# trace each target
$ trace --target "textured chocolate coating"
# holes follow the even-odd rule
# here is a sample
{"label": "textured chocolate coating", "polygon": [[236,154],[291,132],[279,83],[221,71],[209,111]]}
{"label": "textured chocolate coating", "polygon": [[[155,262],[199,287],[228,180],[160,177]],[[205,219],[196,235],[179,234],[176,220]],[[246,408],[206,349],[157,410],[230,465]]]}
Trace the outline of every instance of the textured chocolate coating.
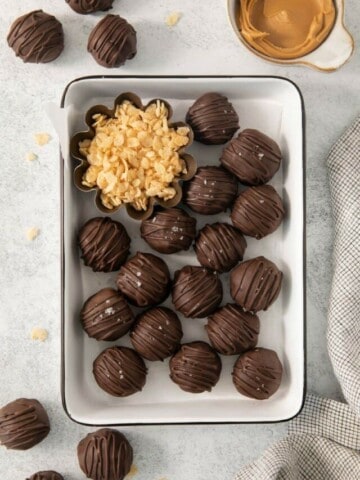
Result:
{"label": "textured chocolate coating", "polygon": [[39,471],[31,476],[28,480],[64,480],[62,475],[54,471]]}
{"label": "textured chocolate coating", "polygon": [[182,313],[185,317],[202,318],[207,316],[213,312],[220,304],[222,300],[223,292],[222,284],[217,274],[205,268],[196,266],[186,266],[175,272],[173,288],[172,289],[172,301],[176,309]]}
{"label": "textured chocolate coating", "polygon": [[277,298],[281,290],[282,278],[282,273],[274,263],[264,257],[260,256],[240,264],[231,271],[230,278],[230,287],[231,295],[235,302],[247,311],[256,312],[260,310],[266,310]]}
{"label": "textured chocolate coating", "polygon": [[132,59],[137,54],[137,43],[136,32],[132,26],[124,19],[117,15],[108,14],[96,25],[90,34],[87,48],[98,64],[108,68],[118,67],[124,64],[128,59]]}
{"label": "textured chocolate coating", "polygon": [[107,341],[114,341],[126,334],[134,322],[134,316],[127,302],[121,293],[109,288],[104,288],[91,297],[85,302],[80,314],[81,322],[84,329],[89,336],[98,340]]}
{"label": "textured chocolate coating", "polygon": [[141,228],[141,237],[155,250],[161,253],[168,254],[175,253],[184,250],[188,250],[196,235],[196,220],[180,208],[171,208],[156,211],[149,219],[142,221]]}
{"label": "textured chocolate coating", "polygon": [[48,416],[44,408],[38,400],[21,398],[9,403],[0,409],[0,445],[4,445],[7,449],[24,450],[31,448],[41,442],[48,434],[50,430],[50,425]]}
{"label": "textured chocolate coating", "polygon": [[104,350],[95,360],[93,364],[93,373],[96,381],[100,388],[111,395],[119,397],[125,397],[142,390],[145,384],[146,380],[147,369],[141,357],[132,349],[125,347],[119,347],[115,346]]}
{"label": "textured chocolate coating", "polygon": [[211,225],[206,225],[199,233],[195,243],[194,247],[198,260],[202,266],[221,272],[226,272],[232,269],[238,262],[242,260],[247,245],[245,239],[241,233],[229,224],[221,223],[216,223]]}
{"label": "textured chocolate coating", "polygon": [[224,355],[232,355],[239,354],[245,351],[255,348],[258,340],[258,336],[260,329],[260,322],[258,316],[248,312],[244,312],[242,308],[234,304],[228,304],[215,311],[208,319],[208,323],[205,327],[211,343],[214,348],[220,353]]}
{"label": "textured chocolate coating", "polygon": [[127,233],[125,228],[122,224],[107,217],[96,217],[88,221],[81,229],[78,236],[78,242],[82,253],[82,257],[86,266],[90,266],[94,271],[109,272],[118,270],[125,261],[129,253],[130,247],[130,238]]}
{"label": "textured chocolate coating", "polygon": [[220,159],[222,165],[235,175],[243,184],[253,186],[267,183],[279,169],[282,155],[279,147],[276,142],[269,137],[257,130],[251,129],[246,129],[230,142],[225,148]]}
{"label": "textured chocolate coating", "polygon": [[53,61],[62,53],[64,46],[64,35],[61,23],[53,16],[46,13],[41,10],[35,10],[24,15],[15,20],[11,27],[7,37],[8,45],[14,50],[15,54],[19,57],[26,63],[47,63]]}
{"label": "textured chocolate coating", "polygon": [[186,118],[186,122],[192,127],[195,140],[205,144],[213,145],[218,144],[223,144],[230,140],[234,134],[239,128],[239,118],[232,105],[225,96],[215,92],[211,92],[205,94],[198,98],[188,111]]}
{"label": "textured chocolate coating", "polygon": [[114,0],[66,0],[70,7],[76,12],[80,14],[87,14],[99,11],[106,11],[112,8]]}
{"label": "textured chocolate coating", "polygon": [[117,279],[117,285],[119,289],[131,303],[139,307],[148,307],[162,302],[168,296],[170,289],[170,275],[168,267],[162,259],[152,254],[147,253],[137,252],[134,256],[127,261],[120,269]]}
{"label": "textured chocolate coating", "polygon": [[142,313],[137,319],[137,321],[132,330],[130,336],[131,341],[134,348],[141,356],[148,360],[153,361],[163,360],[175,352],[180,344],[183,334],[181,323],[175,312],[165,307],[156,307]]}
{"label": "textured chocolate coating", "polygon": [[87,477],[96,480],[122,480],[130,471],[133,460],[133,450],[127,438],[121,433],[112,429],[104,428],[89,434],[80,441],[77,448],[78,461],[81,469]]}
{"label": "textured chocolate coating", "polygon": [[268,185],[262,185],[255,187],[250,187],[239,195],[235,202],[230,216],[233,224],[237,228],[246,235],[260,239],[272,233],[278,228],[282,221],[285,213],[282,201],[280,197],[272,186]]}
{"label": "textured chocolate coating", "polygon": [[238,392],[248,397],[260,400],[267,399],[277,391],[281,383],[283,368],[281,363],[275,351],[263,348],[256,348],[241,355],[235,363],[232,374],[234,384]]}
{"label": "textured chocolate coating", "polygon": [[237,181],[231,174],[221,167],[211,166],[199,167],[194,177],[188,182],[184,183],[183,188],[184,195],[183,200],[190,209],[200,214],[208,215],[215,214],[225,211],[231,205],[235,199],[237,194]]}
{"label": "textured chocolate coating", "polygon": [[169,364],[170,368],[170,378],[175,383],[184,391],[192,393],[201,393],[205,391],[211,391],[219,379],[222,367],[220,358],[213,348],[205,342],[197,341],[181,345],[180,349],[171,359]]}

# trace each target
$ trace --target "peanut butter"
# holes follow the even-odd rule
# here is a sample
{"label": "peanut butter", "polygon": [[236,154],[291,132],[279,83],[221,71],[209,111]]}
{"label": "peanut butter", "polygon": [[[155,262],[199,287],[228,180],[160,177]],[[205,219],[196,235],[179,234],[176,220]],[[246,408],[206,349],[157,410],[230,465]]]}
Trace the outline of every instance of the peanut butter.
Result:
{"label": "peanut butter", "polygon": [[251,47],[267,56],[279,59],[292,59],[301,57],[316,49],[324,40],[330,32],[335,22],[336,12],[333,0],[240,0],[240,30],[243,37]]}

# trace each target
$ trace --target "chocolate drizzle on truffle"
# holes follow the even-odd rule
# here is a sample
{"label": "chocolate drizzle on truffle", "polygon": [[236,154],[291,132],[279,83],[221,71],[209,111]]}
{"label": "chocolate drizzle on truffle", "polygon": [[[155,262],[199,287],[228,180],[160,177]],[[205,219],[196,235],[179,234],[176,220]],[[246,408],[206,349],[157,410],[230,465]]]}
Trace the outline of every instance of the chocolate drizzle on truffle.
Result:
{"label": "chocolate drizzle on truffle", "polygon": [[215,386],[219,379],[222,367],[220,358],[215,351],[207,343],[200,341],[182,344],[180,350],[170,359],[170,378],[175,383],[184,391],[192,393],[201,393],[205,391],[210,391]]}
{"label": "chocolate drizzle on truffle", "polygon": [[99,11],[106,11],[112,8],[112,3],[113,5],[114,0],[66,0],[70,7],[76,12],[80,14],[87,14]]}
{"label": "chocolate drizzle on truffle", "polygon": [[239,195],[234,204],[231,214],[231,218],[233,225],[246,235],[260,239],[272,233],[278,228],[282,221],[284,216],[284,209],[282,201],[280,197],[272,186],[268,185],[253,187],[249,188]]}
{"label": "chocolate drizzle on truffle", "polygon": [[120,266],[124,263],[129,253],[130,245],[130,239],[123,225],[122,224],[107,217],[97,217],[90,220],[81,228],[78,238],[80,248],[82,252],[82,257],[86,266],[90,266],[95,271],[109,272],[119,270]]}
{"label": "chocolate drizzle on truffle", "polygon": [[172,301],[176,309],[186,317],[202,318],[207,316],[213,312],[220,304],[222,300],[223,291],[221,282],[216,273],[202,267],[192,266],[186,266],[175,273],[174,282],[172,290]]}
{"label": "chocolate drizzle on truffle", "polygon": [[247,311],[256,312],[260,310],[266,310],[277,298],[281,290],[282,278],[282,273],[274,263],[264,257],[260,256],[242,263],[232,270],[230,276],[230,285],[231,295],[235,302]]}
{"label": "chocolate drizzle on truffle", "polygon": [[62,475],[54,471],[39,471],[31,476],[28,480],[64,480]]}
{"label": "chocolate drizzle on truffle", "polygon": [[180,344],[183,335],[181,323],[175,312],[165,307],[157,307],[146,311],[139,316],[136,323],[133,328],[130,337],[132,344],[136,351],[146,359],[152,361],[163,360],[174,353]]}
{"label": "chocolate drizzle on truffle", "polygon": [[107,341],[112,341],[116,340],[127,333],[134,321],[134,316],[123,295],[110,288],[104,288],[91,297],[85,302],[80,314],[82,325],[84,329],[89,336],[98,340]]}
{"label": "chocolate drizzle on truffle", "polygon": [[242,308],[237,305],[232,304],[229,304],[219,309],[208,318],[208,323],[205,327],[211,343],[214,348],[220,353],[224,355],[232,355],[239,354],[255,347],[257,343],[260,326],[259,318],[255,315],[249,312],[244,312]]}
{"label": "chocolate drizzle on truffle", "polygon": [[7,39],[8,44],[15,52],[16,56],[20,57],[25,63],[47,63],[56,59],[62,53],[64,46],[64,35],[61,23],[53,16],[46,13],[41,10],[35,10],[18,18],[11,26]]}
{"label": "chocolate drizzle on truffle", "polygon": [[234,201],[237,194],[237,181],[231,174],[221,167],[211,166],[199,167],[196,174],[190,181],[185,183],[183,187],[184,193],[184,201],[188,207],[199,214],[208,215],[219,213],[225,211]]}
{"label": "chocolate drizzle on truffle", "polygon": [[93,366],[93,373],[96,381],[100,388],[111,395],[119,397],[126,397],[142,390],[145,384],[146,380],[147,369],[141,357],[132,349],[125,347],[110,347],[102,352],[95,360]]}
{"label": "chocolate drizzle on truffle", "polygon": [[236,176],[243,184],[253,186],[267,183],[279,169],[281,161],[281,152],[279,147],[276,142],[269,137],[257,130],[251,129],[246,129],[235,138],[225,147],[220,160],[223,166]]}
{"label": "chocolate drizzle on truffle", "polygon": [[88,50],[92,55],[98,64],[108,68],[118,67],[124,64],[128,59],[132,59],[137,54],[137,43],[136,32],[132,26],[124,19],[117,15],[108,14],[96,25],[89,36],[88,45]]}
{"label": "chocolate drizzle on truffle", "polygon": [[125,476],[129,473],[133,460],[133,450],[130,444],[124,435],[116,430],[104,428],[89,434],[79,442],[77,449],[78,459],[80,467],[87,477],[96,480],[123,480]]}
{"label": "chocolate drizzle on truffle", "polygon": [[213,145],[218,144],[223,144],[230,140],[239,127],[239,118],[232,105],[225,96],[215,92],[211,92],[203,95],[195,101],[188,111],[186,118],[187,123],[189,123],[193,130],[195,139],[201,143]]}
{"label": "chocolate drizzle on truffle", "polygon": [[168,208],[170,209],[159,210],[154,213],[152,217],[142,222],[141,227],[141,237],[155,250],[161,253],[168,254],[175,253],[184,250],[188,250],[196,235],[196,220],[180,208]]}
{"label": "chocolate drizzle on truffle", "polygon": [[168,267],[162,259],[152,254],[147,253],[137,252],[135,256],[128,260],[120,269],[117,279],[117,285],[119,289],[129,300],[132,303],[139,307],[145,307],[155,305],[162,302],[168,295],[170,288],[170,275]]}
{"label": "chocolate drizzle on truffle", "polygon": [[41,442],[48,434],[50,430],[50,425],[48,416],[45,410],[39,401],[34,399],[27,399],[21,398],[9,403],[0,409],[0,445],[4,445],[7,449],[26,450]]}
{"label": "chocolate drizzle on truffle", "polygon": [[277,391],[281,383],[283,368],[281,363],[276,353],[272,350],[261,348],[256,348],[241,355],[235,363],[232,375],[234,384],[239,393],[251,398],[262,400],[267,399]]}
{"label": "chocolate drizzle on truffle", "polygon": [[194,249],[200,264],[207,268],[221,272],[226,272],[235,266],[238,262],[242,260],[246,247],[246,240],[240,232],[229,224],[221,223],[216,223],[212,225],[206,225],[199,233],[195,243]]}

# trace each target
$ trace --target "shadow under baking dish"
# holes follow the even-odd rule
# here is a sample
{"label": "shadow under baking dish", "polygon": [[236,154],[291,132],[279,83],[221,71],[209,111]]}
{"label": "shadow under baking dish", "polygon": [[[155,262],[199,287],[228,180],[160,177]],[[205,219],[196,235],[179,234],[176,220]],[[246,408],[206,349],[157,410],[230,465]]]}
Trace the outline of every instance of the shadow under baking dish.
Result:
{"label": "shadow under baking dish", "polygon": [[[92,373],[92,362],[104,348],[114,344],[130,346],[128,335],[115,342],[98,342],[89,338],[82,330],[79,320],[79,312],[85,299],[101,288],[114,285],[115,274],[95,273],[83,265],[76,244],[76,235],[81,225],[88,219],[98,214],[90,195],[78,191],[73,184],[73,163],[69,155],[68,144],[62,144],[61,171],[62,299],[62,361],[61,384],[63,405],[70,418],[79,423],[93,426],[151,424],[275,422],[288,420],[298,414],[303,405],[305,390],[305,208],[304,108],[301,93],[293,83],[284,78],[240,76],[224,77],[133,77],[83,77],[73,81],[65,89],[61,106],[66,109],[65,143],[73,133],[84,128],[84,114],[90,106],[99,103],[110,104],[119,93],[130,90],[136,92],[144,101],[159,96],[169,101],[174,109],[174,121],[183,119],[188,108],[198,96],[209,91],[216,91],[227,96],[239,113],[241,129],[256,128],[271,136],[279,143],[284,155],[283,166],[271,182],[284,199],[288,217],[277,232],[260,241],[249,238],[245,259],[262,254],[274,261],[285,274],[284,286],[277,302],[266,312],[260,312],[261,330],[258,345],[276,350],[284,366],[284,376],[280,389],[267,401],[252,400],[239,394],[232,385],[231,370],[237,356],[222,357],[223,369],[220,381],[211,393],[191,394],[181,391],[169,378],[168,362],[147,362],[149,374],[143,391],[127,398],[116,398],[105,393],[95,383]],[[127,216],[124,209],[112,216],[124,224],[132,240],[131,252],[142,251],[152,252],[150,248],[140,237],[139,223]],[[199,165],[217,165],[222,147],[206,146],[195,143],[190,149]],[[180,316],[184,331],[183,342],[194,340],[207,340],[204,328],[207,319],[185,319]],[[187,264],[198,264],[192,248],[188,251],[168,256],[158,254],[168,263],[171,273]],[[199,230],[206,223],[229,220],[228,213],[211,216],[197,216]],[[221,276],[224,288],[223,304],[231,301],[229,290],[229,274]],[[171,296],[164,304],[171,307]]]}

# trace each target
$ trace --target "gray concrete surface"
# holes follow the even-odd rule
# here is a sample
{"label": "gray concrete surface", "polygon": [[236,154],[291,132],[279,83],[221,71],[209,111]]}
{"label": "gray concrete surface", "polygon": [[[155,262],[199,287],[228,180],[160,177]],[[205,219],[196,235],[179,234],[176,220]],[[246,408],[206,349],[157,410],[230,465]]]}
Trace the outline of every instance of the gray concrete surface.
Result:
{"label": "gray concrete surface", "polygon": [[[335,73],[325,74],[302,67],[283,67],[263,62],[248,52],[238,41],[228,24],[225,0],[162,0],[115,0],[114,12],[125,16],[138,30],[138,55],[121,69],[110,71],[98,66],[86,51],[88,33],[101,15],[81,16],[74,13],[64,1],[26,0],[20,2],[0,0],[2,19],[0,26],[0,84],[1,92],[0,125],[1,150],[0,161],[0,200],[1,222],[0,247],[0,366],[1,370],[0,405],[20,396],[37,397],[45,404],[51,417],[52,429],[47,441],[27,452],[8,451],[0,447],[0,473],[3,480],[23,479],[38,470],[51,468],[62,472],[67,480],[84,478],[77,464],[75,450],[78,442],[90,429],[73,424],[63,412],[60,401],[59,376],[60,351],[59,192],[58,142],[43,110],[43,105],[49,101],[59,101],[65,85],[74,78],[85,75],[100,74],[266,74],[288,77],[297,83],[303,92],[306,106],[307,158],[307,295],[308,391],[340,400],[340,388],[332,372],[326,349],[326,312],[331,276],[332,227],[325,159],[331,145],[358,113],[360,59],[357,52],[348,64]],[[135,449],[136,480],[206,480],[231,479],[241,465],[254,459],[271,443],[285,434],[287,424],[267,425],[150,427],[125,429]],[[51,65],[24,65],[4,43],[10,23],[19,15],[38,7],[55,14],[64,25],[67,45],[62,56]],[[346,5],[346,22],[359,44],[360,3],[356,0],[347,0]],[[44,344],[28,339],[33,326],[40,326],[49,330],[49,338]],[[53,135],[52,142],[41,148],[34,144],[33,133],[45,130]],[[170,30],[164,23],[165,16],[175,10],[184,14],[178,25]],[[32,225],[41,229],[40,235],[33,243],[26,240],[25,231]],[[27,151],[38,153],[38,160],[30,163],[24,159]]]}

